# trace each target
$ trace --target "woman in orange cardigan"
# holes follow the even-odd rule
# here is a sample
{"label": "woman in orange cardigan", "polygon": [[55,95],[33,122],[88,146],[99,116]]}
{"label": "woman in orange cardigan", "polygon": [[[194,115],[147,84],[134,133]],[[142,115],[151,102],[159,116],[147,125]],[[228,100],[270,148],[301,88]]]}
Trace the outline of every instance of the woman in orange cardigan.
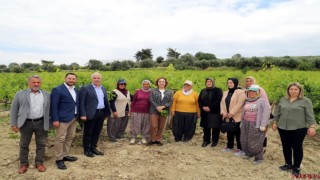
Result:
{"label": "woman in orange cardigan", "polygon": [[171,109],[171,113],[173,117],[173,121],[172,130],[175,137],[175,141],[178,142],[180,141],[187,142],[192,139],[193,136],[195,132],[196,127],[197,119],[200,118],[200,109],[198,103],[198,93],[193,91],[192,88],[192,82],[188,80],[185,82],[182,90],[176,92],[173,97],[173,101]]}
{"label": "woman in orange cardigan", "polygon": [[242,109],[246,98],[245,91],[238,88],[238,79],[234,78],[228,78],[227,82],[228,90],[223,93],[223,95],[220,106],[221,106],[221,114],[224,119],[229,119],[233,118],[237,125],[236,128],[238,129],[234,132],[227,132],[227,147],[221,151],[226,152],[230,152],[233,150],[234,142],[234,137],[236,137],[237,145],[237,149],[235,150],[235,154],[236,156],[240,156],[243,154],[240,142],[240,126]]}

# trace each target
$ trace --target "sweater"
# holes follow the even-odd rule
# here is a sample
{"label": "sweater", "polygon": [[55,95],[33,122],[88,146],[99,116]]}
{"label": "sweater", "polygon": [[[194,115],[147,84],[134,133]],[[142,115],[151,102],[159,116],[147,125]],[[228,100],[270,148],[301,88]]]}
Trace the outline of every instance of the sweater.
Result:
{"label": "sweater", "polygon": [[300,99],[298,99],[292,102],[288,99],[289,98],[284,97],[280,99],[280,100],[274,116],[274,121],[278,123],[277,124],[278,128],[285,130],[294,130],[302,128],[306,128],[311,125],[315,124],[315,119],[313,110],[313,106],[311,100],[305,97]]}
{"label": "sweater", "polygon": [[185,95],[181,92],[183,91],[181,90],[175,93],[173,97],[173,102],[171,107],[171,111],[184,112],[192,113],[196,113],[200,115],[200,109],[198,103],[198,94],[197,92],[193,92],[189,95]]}
{"label": "sweater", "polygon": [[144,113],[149,113],[149,109],[150,105],[149,100],[150,91],[147,92],[143,91],[140,89],[141,90],[137,90],[133,97],[133,99],[131,103],[131,112]]}
{"label": "sweater", "polygon": [[256,126],[256,128],[259,128],[260,126],[265,127],[269,124],[270,111],[270,107],[267,101],[263,98],[259,98],[256,100],[251,102],[248,100],[246,101],[243,109],[242,118],[244,120],[252,121],[252,118],[255,118]]}

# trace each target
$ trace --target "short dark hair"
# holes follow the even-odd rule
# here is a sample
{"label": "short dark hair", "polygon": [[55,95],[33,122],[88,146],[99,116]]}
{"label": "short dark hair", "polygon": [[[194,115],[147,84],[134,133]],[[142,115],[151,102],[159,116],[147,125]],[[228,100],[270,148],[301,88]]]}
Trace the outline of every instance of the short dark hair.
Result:
{"label": "short dark hair", "polygon": [[70,73],[72,72],[68,73],[65,75],[65,79],[68,75],[72,75],[76,76],[77,79],[77,75],[74,73]]}
{"label": "short dark hair", "polygon": [[164,79],[165,81],[165,88],[168,84],[168,82],[166,78],[164,77],[159,77],[156,81],[156,86],[158,86],[158,82],[160,79]]}

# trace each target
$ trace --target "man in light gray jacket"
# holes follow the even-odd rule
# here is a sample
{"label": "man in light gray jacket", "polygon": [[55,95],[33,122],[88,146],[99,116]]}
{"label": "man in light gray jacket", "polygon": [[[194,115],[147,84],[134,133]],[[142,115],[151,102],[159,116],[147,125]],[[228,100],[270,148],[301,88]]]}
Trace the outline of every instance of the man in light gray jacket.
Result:
{"label": "man in light gray jacket", "polygon": [[28,156],[29,152],[29,145],[32,138],[33,133],[35,134],[36,144],[36,149],[35,166],[40,173],[46,170],[46,168],[43,164],[45,151],[45,146],[47,141],[49,126],[50,95],[49,93],[40,89],[42,80],[39,76],[35,75],[28,78],[28,89],[17,92],[12,103],[10,115],[11,127],[14,132],[20,132],[21,135],[20,140],[20,154],[19,152],[20,167],[18,173],[22,174],[26,172],[28,168],[29,164]]}

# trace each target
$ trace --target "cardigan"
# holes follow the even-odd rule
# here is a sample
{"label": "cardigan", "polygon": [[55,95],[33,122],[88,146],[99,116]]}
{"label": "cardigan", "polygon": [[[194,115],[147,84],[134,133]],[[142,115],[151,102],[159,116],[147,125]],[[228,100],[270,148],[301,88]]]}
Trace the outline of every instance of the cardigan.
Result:
{"label": "cardigan", "polygon": [[156,108],[159,106],[165,106],[165,109],[163,110],[170,110],[170,108],[172,101],[172,91],[167,90],[167,88],[164,92],[164,96],[162,100],[161,93],[158,88],[155,88],[150,91],[149,101],[150,103],[150,111],[148,111],[152,114],[159,114],[159,113]]}
{"label": "cardigan", "polygon": [[[235,122],[240,122],[241,120],[241,115],[243,106],[246,98],[245,91],[240,89],[236,89],[233,94],[230,101],[229,109],[229,113],[233,115],[233,120],[234,118]],[[221,114],[227,114],[227,109],[225,100],[228,94],[228,90],[223,93],[223,96],[220,104],[221,110]]]}
{"label": "cardigan", "polygon": [[[270,107],[267,101],[263,98],[259,98],[253,102],[256,104],[257,111],[256,124],[256,128],[262,127],[266,127],[269,123],[270,111]],[[245,112],[245,111],[243,108],[242,117],[241,119],[244,120]],[[246,100],[245,104],[249,102],[250,101]]]}

